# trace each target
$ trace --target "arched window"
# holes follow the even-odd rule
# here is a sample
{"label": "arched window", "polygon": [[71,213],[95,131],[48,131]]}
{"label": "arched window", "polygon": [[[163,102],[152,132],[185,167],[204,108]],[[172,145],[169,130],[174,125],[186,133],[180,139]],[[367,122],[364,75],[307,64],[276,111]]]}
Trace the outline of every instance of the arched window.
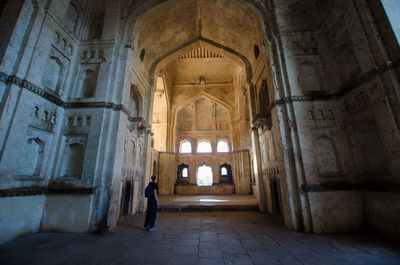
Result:
{"label": "arched window", "polygon": [[146,50],[144,48],[141,50],[140,57],[141,62],[145,61],[144,60]]}
{"label": "arched window", "polygon": [[260,50],[259,49],[258,45],[254,45],[254,55],[256,59],[259,57]]}
{"label": "arched window", "polygon": [[232,183],[232,169],[230,164],[224,163],[224,164],[220,166],[220,183]]}
{"label": "arched window", "polygon": [[227,176],[228,172],[227,173],[227,168],[225,167],[221,167],[221,176]]}
{"label": "arched window", "polygon": [[220,153],[229,152],[229,145],[227,140],[219,140],[217,144],[217,152]]}
{"label": "arched window", "polygon": [[198,167],[197,172],[197,185],[200,186],[211,186],[213,183],[213,177],[212,168],[204,164],[204,165]]}
{"label": "arched window", "polygon": [[208,141],[204,140],[200,140],[197,145],[197,153],[211,153],[212,151],[211,143]]}
{"label": "arched window", "polygon": [[158,175],[157,170],[157,161],[153,161],[153,175]]}
{"label": "arched window", "polygon": [[180,145],[180,153],[191,153],[192,151],[192,149],[191,142],[187,140],[183,140]]}
{"label": "arched window", "polygon": [[189,166],[183,163],[179,165],[178,164],[177,177],[177,183],[180,184],[184,184],[189,182]]}
{"label": "arched window", "polygon": [[183,168],[182,171],[182,178],[187,178],[188,176],[188,168],[186,167],[187,168]]}

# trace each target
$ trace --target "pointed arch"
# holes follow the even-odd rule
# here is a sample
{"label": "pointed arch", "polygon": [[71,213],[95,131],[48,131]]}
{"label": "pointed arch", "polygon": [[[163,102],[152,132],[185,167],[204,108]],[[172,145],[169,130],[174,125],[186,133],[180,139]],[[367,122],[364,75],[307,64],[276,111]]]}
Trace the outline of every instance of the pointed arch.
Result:
{"label": "pointed arch", "polygon": [[179,46],[174,48],[163,55],[155,59],[150,68],[149,75],[149,81],[150,87],[154,87],[154,80],[155,76],[160,70],[160,69],[181,56],[189,52],[193,49],[199,47],[205,47],[210,50],[215,51],[221,54],[225,57],[236,63],[245,69],[247,81],[251,82],[253,75],[251,64],[247,57],[235,50],[229,47],[223,45],[211,40],[207,39],[203,37],[198,37],[187,42]]}
{"label": "pointed arch", "polygon": [[172,128],[175,128],[178,111],[184,108],[189,104],[197,101],[197,100],[205,98],[227,109],[230,117],[229,117],[231,122],[232,122],[233,114],[233,107],[232,107],[227,103],[220,99],[206,92],[202,91],[199,94],[188,98],[181,103],[178,107],[174,107],[171,111],[171,122]]}

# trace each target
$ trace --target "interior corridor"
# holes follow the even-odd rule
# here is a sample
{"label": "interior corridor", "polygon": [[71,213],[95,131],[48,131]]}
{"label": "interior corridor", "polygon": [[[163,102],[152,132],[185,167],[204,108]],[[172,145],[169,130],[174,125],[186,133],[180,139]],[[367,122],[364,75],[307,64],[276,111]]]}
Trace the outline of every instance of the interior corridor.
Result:
{"label": "interior corridor", "polygon": [[244,265],[248,264],[295,265],[323,265],[338,264],[343,265],[394,264],[400,264],[400,247],[371,235],[359,234],[319,235],[299,233],[285,228],[281,221],[275,217],[257,212],[194,212],[192,213],[159,213],[156,223],[160,230],[154,233],[147,232],[143,228],[144,214],[138,214],[127,218],[116,228],[115,232],[100,236],[96,234],[69,234],[41,233],[14,240],[4,244],[0,245],[0,264],[11,265],[15,264],[36,265],[89,264],[93,265],[108,264],[138,265],[179,264],[189,265],[196,264],[237,264]]}

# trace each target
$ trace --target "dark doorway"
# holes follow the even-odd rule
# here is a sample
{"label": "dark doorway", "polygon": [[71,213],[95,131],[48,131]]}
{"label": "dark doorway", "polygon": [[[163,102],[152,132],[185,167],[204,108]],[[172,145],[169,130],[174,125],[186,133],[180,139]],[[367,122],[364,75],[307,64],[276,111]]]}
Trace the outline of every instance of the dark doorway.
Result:
{"label": "dark doorway", "polygon": [[271,179],[270,178],[271,193],[273,209],[273,213],[279,215],[281,215],[281,208],[280,195],[279,184],[279,180],[275,178]]}
{"label": "dark doorway", "polygon": [[224,163],[224,164],[220,166],[220,183],[232,183],[232,172],[231,165]]}
{"label": "dark doorway", "polygon": [[153,175],[158,175],[157,161],[153,161]]}
{"label": "dark doorway", "polygon": [[183,163],[184,164],[182,164],[178,166],[177,175],[177,182],[178,184],[182,184],[189,183],[189,166]]}
{"label": "dark doorway", "polygon": [[121,212],[121,216],[127,216],[131,214],[132,199],[132,195],[133,185],[132,181],[125,181],[123,186],[121,202],[121,207],[122,211]]}

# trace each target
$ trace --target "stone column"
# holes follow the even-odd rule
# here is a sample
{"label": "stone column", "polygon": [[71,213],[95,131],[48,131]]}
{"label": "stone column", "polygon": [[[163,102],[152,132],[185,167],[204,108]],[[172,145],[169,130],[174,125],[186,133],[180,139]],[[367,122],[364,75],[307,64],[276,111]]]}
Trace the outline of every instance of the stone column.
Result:
{"label": "stone column", "polygon": [[259,139],[258,129],[254,127],[251,129],[252,149],[255,155],[253,158],[254,162],[253,166],[256,182],[256,187],[258,194],[257,198],[260,211],[265,212],[267,209],[267,195],[265,189],[263,177],[261,170],[262,169],[261,158],[261,153]]}

